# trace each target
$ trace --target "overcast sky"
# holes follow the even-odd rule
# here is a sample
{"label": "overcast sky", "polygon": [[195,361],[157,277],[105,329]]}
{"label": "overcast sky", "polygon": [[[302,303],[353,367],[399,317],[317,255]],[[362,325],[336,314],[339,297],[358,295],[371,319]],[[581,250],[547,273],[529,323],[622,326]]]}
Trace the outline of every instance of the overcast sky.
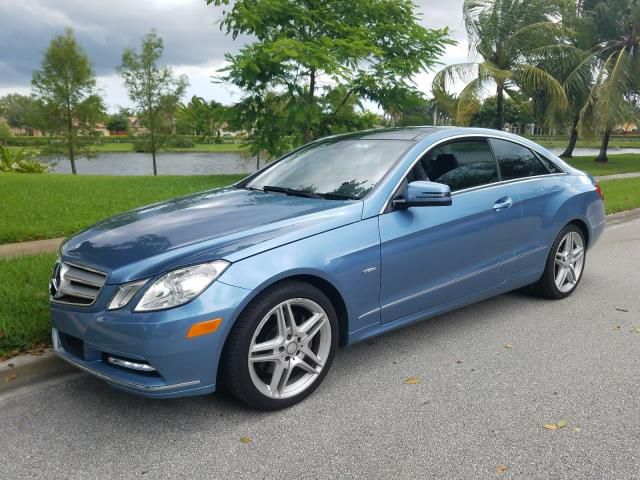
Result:
{"label": "overcast sky", "polygon": [[[221,32],[217,23],[222,9],[206,5],[205,0],[0,0],[0,95],[12,92],[29,93],[32,70],[39,67],[43,53],[54,35],[62,33],[67,26],[73,29],[79,42],[92,60],[97,77],[97,82],[111,111],[130,104],[120,78],[114,73],[125,47],[138,47],[142,36],[152,28],[156,29],[166,45],[162,62],[172,66],[175,72],[188,75],[191,86],[187,96],[197,95],[227,104],[238,100],[240,93],[232,87],[211,83],[211,77],[223,63],[225,52],[236,52],[247,39],[233,39]],[[421,24],[431,28],[449,27],[453,36],[460,44],[449,48],[441,61],[445,63],[456,63],[466,60],[467,46],[461,14],[462,0],[417,0]],[[429,91],[432,74],[422,74],[415,79],[421,91]]]}

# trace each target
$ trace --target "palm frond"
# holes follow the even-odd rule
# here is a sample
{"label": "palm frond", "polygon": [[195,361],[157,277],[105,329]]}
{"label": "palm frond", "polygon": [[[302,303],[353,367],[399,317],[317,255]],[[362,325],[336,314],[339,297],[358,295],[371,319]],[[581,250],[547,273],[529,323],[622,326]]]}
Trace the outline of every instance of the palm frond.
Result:
{"label": "palm frond", "polygon": [[597,131],[607,131],[629,119],[629,106],[625,99],[625,95],[632,87],[633,80],[630,72],[632,63],[629,53],[623,48],[619,52],[613,53],[606,59],[592,90],[587,103],[581,113],[580,126],[580,131],[587,134]]}
{"label": "palm frond", "polygon": [[514,78],[517,84],[523,89],[527,91],[536,91],[541,90],[545,92],[554,108],[565,110],[568,108],[568,100],[562,84],[550,74],[538,66],[525,64],[514,66]]}

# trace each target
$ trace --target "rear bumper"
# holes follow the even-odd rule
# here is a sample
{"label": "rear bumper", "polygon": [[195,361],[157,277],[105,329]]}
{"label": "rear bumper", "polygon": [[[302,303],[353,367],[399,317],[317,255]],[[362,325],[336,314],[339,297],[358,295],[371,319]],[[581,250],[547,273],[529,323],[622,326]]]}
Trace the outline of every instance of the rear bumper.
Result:
{"label": "rear bumper", "polygon": [[[184,306],[160,312],[140,313],[129,311],[107,311],[100,308],[88,309],[52,304],[51,309],[53,327],[52,336],[54,351],[59,357],[80,369],[103,380],[113,387],[141,396],[160,398],[178,397],[205,394],[215,391],[218,366],[225,338],[250,291],[216,282],[194,301]],[[213,318],[224,318],[219,328],[213,333],[193,338],[186,338],[186,334],[192,324]],[[142,372],[115,365],[107,360],[110,356],[150,365],[156,371]]]}

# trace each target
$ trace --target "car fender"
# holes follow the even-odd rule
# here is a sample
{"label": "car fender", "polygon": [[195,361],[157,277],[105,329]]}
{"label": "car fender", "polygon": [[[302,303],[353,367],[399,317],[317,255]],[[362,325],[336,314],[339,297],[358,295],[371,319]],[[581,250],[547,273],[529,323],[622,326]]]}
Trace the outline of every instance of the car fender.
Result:
{"label": "car fender", "polygon": [[347,311],[349,329],[356,329],[363,325],[379,322],[380,258],[380,243],[377,218],[370,218],[285,245],[242,260],[231,265],[218,281],[252,291],[246,304],[264,290],[274,284],[285,279],[294,277],[311,276],[329,283],[341,296]]}

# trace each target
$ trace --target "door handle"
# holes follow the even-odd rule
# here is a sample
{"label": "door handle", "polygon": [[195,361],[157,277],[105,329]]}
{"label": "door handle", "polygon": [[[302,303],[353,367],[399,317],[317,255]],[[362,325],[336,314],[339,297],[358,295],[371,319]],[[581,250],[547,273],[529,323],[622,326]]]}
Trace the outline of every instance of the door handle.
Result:
{"label": "door handle", "polygon": [[496,211],[500,211],[505,210],[509,208],[513,205],[513,201],[510,197],[506,196],[508,197],[503,197],[499,199],[494,203],[493,208]]}

